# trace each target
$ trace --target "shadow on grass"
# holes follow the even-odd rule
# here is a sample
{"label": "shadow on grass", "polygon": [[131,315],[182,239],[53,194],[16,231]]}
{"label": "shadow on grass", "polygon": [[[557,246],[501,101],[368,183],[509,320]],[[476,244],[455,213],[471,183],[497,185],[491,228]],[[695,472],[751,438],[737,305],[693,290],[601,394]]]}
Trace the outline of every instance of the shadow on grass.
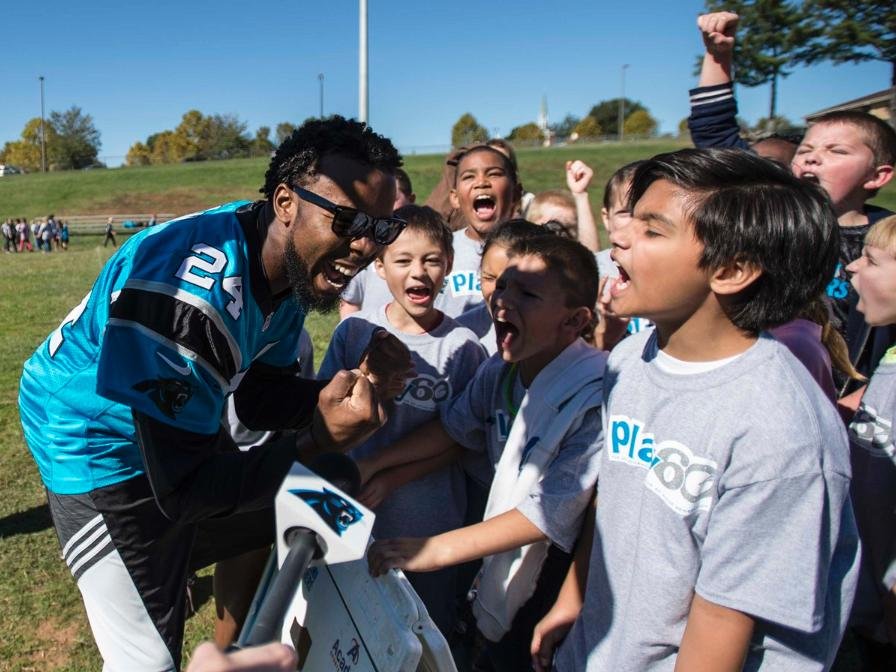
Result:
{"label": "shadow on grass", "polygon": [[24,511],[17,512],[0,519],[0,539],[43,531],[52,527],[52,522],[49,510],[48,504],[44,503]]}
{"label": "shadow on grass", "polygon": [[193,575],[188,579],[187,596],[187,618],[191,617],[199,611],[213,596],[213,579],[212,575],[204,576]]}

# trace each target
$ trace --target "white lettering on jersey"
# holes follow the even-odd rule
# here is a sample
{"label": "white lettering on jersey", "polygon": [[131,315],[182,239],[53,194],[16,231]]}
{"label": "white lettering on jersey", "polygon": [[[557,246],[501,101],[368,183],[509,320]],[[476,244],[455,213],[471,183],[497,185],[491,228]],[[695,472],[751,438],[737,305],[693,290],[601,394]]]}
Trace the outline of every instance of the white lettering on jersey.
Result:
{"label": "white lettering on jersey", "polygon": [[197,243],[191,249],[194,254],[185,258],[174,275],[178,278],[207,290],[211,289],[214,284],[214,279],[205,274],[216,274],[221,272],[227,264],[227,257],[222,251],[203,243]]}
{"label": "white lettering on jersey", "polygon": [[50,357],[54,357],[57,352],[64,342],[63,326],[68,325],[74,325],[84,312],[86,310],[90,294],[84,297],[80,303],[67,314],[58,328],[51,333],[48,345]]}
{"label": "white lettering on jersey", "polygon": [[225,292],[234,299],[225,307],[228,312],[235,320],[239,318],[243,307],[242,280],[241,276],[225,277],[222,281],[222,287]]}

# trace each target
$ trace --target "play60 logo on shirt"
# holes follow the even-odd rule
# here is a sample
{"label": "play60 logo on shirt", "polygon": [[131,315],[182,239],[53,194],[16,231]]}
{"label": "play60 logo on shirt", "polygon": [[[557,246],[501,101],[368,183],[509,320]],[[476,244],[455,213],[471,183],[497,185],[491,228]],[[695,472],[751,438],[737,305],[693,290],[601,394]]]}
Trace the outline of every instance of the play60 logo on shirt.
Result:
{"label": "play60 logo on shirt", "polygon": [[472,271],[455,271],[446,277],[443,284],[442,293],[447,293],[454,297],[465,296],[477,296],[481,294],[481,288],[480,277],[478,271],[474,270]]}
{"label": "play60 logo on shirt", "polygon": [[699,510],[706,511],[710,508],[717,471],[717,465],[714,461],[697,456],[684,444],[669,439],[657,443],[653,434],[647,431],[641,422],[623,415],[612,415],[609,419],[609,459],[645,469],[648,473],[645,479],[645,486],[663,500],[668,506],[681,515],[687,515]]}

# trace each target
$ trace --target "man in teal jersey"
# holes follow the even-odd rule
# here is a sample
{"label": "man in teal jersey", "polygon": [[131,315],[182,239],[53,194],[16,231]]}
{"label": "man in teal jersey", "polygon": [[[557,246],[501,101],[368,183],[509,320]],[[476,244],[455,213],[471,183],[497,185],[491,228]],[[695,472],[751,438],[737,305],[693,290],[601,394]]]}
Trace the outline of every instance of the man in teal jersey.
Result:
{"label": "man in teal jersey", "polygon": [[[267,545],[273,540],[273,495],[291,464],[325,450],[347,450],[382,425],[379,398],[394,385],[385,372],[402,376],[411,365],[406,348],[378,336],[360,370],[339,372],[328,385],[304,380],[293,375],[300,334],[306,311],[334,307],[347,282],[402,230],[403,222],[392,217],[395,188],[394,172],[402,160],[390,142],[359,123],[336,117],[306,123],[279,147],[267,170],[262,201],[234,203],[174,220],[135,235],[105,265],[91,291],[26,362],[20,386],[20,411],[26,441],[39,467],[66,562],[77,581],[106,670],[166,670],[180,668],[186,577],[191,570]],[[259,449],[240,453],[220,423],[223,402],[232,391],[240,420],[250,429],[299,430]]]}

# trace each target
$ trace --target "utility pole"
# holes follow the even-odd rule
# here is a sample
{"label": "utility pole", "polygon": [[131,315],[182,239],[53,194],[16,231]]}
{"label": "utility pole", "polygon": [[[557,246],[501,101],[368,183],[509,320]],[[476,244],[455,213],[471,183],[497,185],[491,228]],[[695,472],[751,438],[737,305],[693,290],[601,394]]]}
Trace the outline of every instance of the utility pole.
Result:
{"label": "utility pole", "polygon": [[367,0],[359,0],[359,108],[358,119],[363,123],[368,123],[368,59]]}
{"label": "utility pole", "polygon": [[324,118],[324,76],[323,72],[318,74],[319,86],[320,115],[319,113],[320,120]]}
{"label": "utility pole", "polygon": [[624,139],[625,100],[625,73],[629,65],[624,63],[621,67],[621,96],[619,102],[618,129],[618,139],[621,143]]}
{"label": "utility pole", "polygon": [[44,76],[39,76],[40,88],[41,114],[40,134],[41,156],[41,168],[42,172],[46,172],[46,158],[45,135],[45,118],[44,95]]}

